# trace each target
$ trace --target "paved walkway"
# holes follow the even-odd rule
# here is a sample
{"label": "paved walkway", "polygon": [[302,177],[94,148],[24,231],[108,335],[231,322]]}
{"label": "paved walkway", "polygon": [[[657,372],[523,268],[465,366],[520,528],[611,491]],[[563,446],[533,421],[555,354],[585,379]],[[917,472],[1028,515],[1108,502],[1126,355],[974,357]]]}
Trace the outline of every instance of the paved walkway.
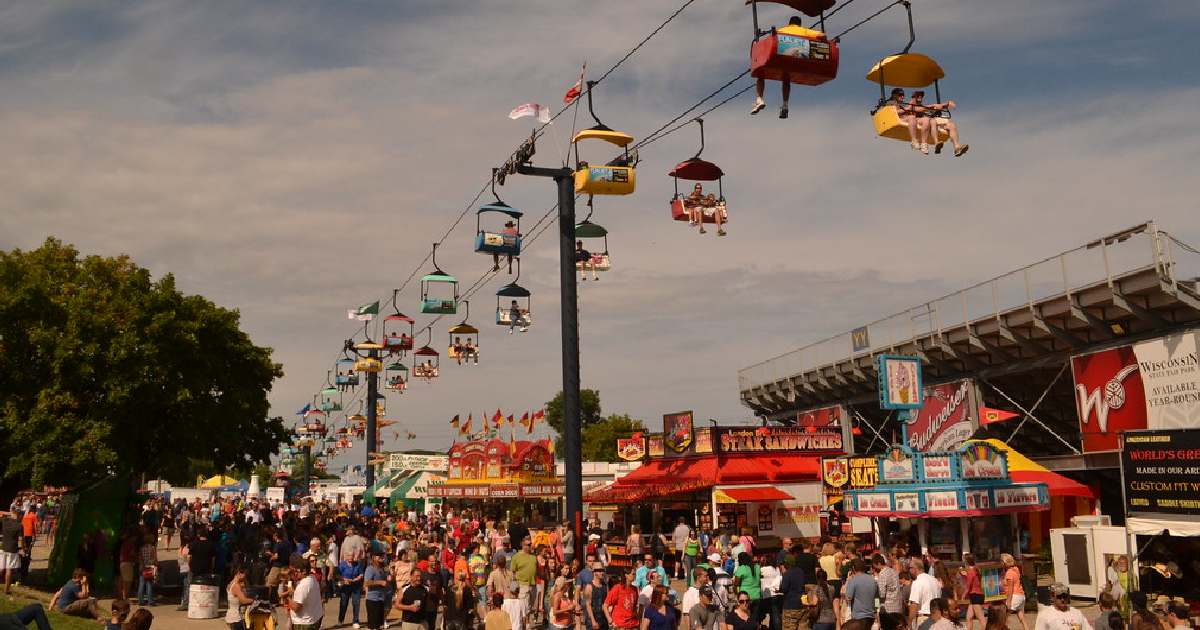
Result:
{"label": "paved walkway", "polygon": [[[193,630],[214,630],[228,628],[223,621],[225,610],[224,605],[216,619],[188,619],[186,611],[177,611],[179,587],[177,581],[175,587],[169,590],[170,595],[157,597],[158,603],[150,608],[155,618],[154,628]],[[40,538],[35,545],[31,571],[44,571],[47,567],[49,548],[46,539]],[[338,601],[335,597],[326,603],[324,629],[351,627],[350,613],[345,624],[337,624]],[[1093,620],[1100,612],[1094,603],[1081,601],[1074,603],[1089,620]],[[176,539],[170,548],[160,541],[159,558],[164,561],[174,560],[178,547]],[[671,587],[681,594],[687,589],[682,580],[672,580]],[[1037,612],[1026,612],[1027,628],[1034,628]],[[391,612],[392,627],[399,628],[399,612]],[[57,587],[51,588],[47,586],[48,592],[40,593],[41,600],[46,601]],[[111,606],[112,599],[104,599],[99,602],[102,609],[107,610]],[[1010,617],[1009,627],[1015,630],[1021,630],[1015,617]],[[365,606],[360,605],[360,618],[365,629]],[[277,611],[277,619],[282,621],[283,613]],[[36,596],[36,592],[25,590],[25,594]],[[164,571],[169,577],[175,575],[168,569]]]}

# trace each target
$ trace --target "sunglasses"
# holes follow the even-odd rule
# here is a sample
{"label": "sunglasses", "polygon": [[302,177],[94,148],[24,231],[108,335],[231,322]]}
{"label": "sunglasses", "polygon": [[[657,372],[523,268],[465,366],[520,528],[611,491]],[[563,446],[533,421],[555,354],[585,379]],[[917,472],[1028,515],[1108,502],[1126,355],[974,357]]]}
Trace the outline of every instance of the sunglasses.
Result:
{"label": "sunglasses", "polygon": [[736,601],[739,603],[747,603],[751,600],[744,598],[740,598]]}

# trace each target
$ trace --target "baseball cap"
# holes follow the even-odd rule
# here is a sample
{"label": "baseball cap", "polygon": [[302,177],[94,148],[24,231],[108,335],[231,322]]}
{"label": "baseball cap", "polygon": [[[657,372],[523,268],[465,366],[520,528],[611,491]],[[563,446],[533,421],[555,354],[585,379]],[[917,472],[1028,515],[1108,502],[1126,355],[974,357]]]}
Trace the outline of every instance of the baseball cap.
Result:
{"label": "baseball cap", "polygon": [[1057,597],[1063,595],[1070,596],[1070,591],[1068,587],[1061,583],[1056,582],[1049,585],[1049,591],[1052,597]]}
{"label": "baseball cap", "polygon": [[719,553],[714,552],[708,556],[708,560],[713,563],[718,563],[721,561],[721,557]]}
{"label": "baseball cap", "polygon": [[712,597],[714,593],[712,588],[708,586],[705,586],[699,589],[699,594],[708,597]]}

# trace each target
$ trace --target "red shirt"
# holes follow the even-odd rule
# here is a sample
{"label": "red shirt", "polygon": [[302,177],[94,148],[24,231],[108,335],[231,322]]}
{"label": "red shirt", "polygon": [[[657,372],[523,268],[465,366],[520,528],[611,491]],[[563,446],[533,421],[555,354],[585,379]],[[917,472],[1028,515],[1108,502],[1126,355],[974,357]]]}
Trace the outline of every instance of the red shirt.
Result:
{"label": "red shirt", "polygon": [[611,617],[615,627],[626,629],[635,628],[640,624],[637,615],[638,589],[630,585],[622,583],[611,588],[604,604],[605,608],[612,607]]}
{"label": "red shirt", "polygon": [[35,533],[37,522],[37,517],[34,511],[30,510],[22,517],[23,533],[24,537],[31,537],[35,535]]}

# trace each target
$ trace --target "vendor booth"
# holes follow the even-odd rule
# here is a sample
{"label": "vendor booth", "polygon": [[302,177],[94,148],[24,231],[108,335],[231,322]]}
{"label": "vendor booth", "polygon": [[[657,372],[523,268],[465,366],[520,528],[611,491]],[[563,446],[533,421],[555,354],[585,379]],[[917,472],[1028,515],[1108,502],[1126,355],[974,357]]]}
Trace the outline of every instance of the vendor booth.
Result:
{"label": "vendor booth", "polygon": [[1200,611],[1200,478],[1200,429],[1153,429],[1142,431],[1127,431],[1122,437],[1122,474],[1127,513],[1126,526],[1132,568],[1140,590],[1149,594],[1152,601],[1160,597],[1181,598],[1190,605],[1195,617]]}
{"label": "vendor booth", "polygon": [[531,527],[549,526],[559,522],[561,513],[560,499],[565,495],[565,487],[556,475],[552,441],[548,440],[528,441],[508,441],[493,439],[454,443],[449,451],[448,473],[445,482],[430,482],[427,487],[427,496],[445,499],[448,505],[458,508],[471,508],[501,520],[520,519]]}
{"label": "vendor booth", "polygon": [[1008,553],[1021,557],[1021,531],[1017,514],[1049,510],[1049,492],[1045,483],[1016,483],[1009,474],[1007,453],[986,442],[971,442],[954,451],[919,453],[905,446],[893,446],[884,454],[876,457],[878,482],[874,488],[849,490],[845,493],[845,511],[848,516],[871,517],[876,521],[881,540],[909,539],[910,547],[946,560],[948,565],[956,566],[966,552],[976,556],[986,598],[1000,599],[1001,554]]}
{"label": "vendor booth", "polygon": [[[760,543],[758,549],[766,554],[780,546],[782,537],[817,539],[822,534],[820,516],[825,506],[820,470],[821,457],[841,455],[846,442],[841,407],[808,412],[808,421],[798,426],[721,426],[694,428],[691,411],[664,415],[664,433],[618,440],[618,454],[627,460],[643,460],[642,466],[612,484],[585,494],[585,504],[615,507],[623,513],[621,521],[627,525],[638,525],[642,534],[669,533],[681,519],[702,531],[738,533],[748,528]],[[670,553],[665,563],[668,571],[672,570]]]}

